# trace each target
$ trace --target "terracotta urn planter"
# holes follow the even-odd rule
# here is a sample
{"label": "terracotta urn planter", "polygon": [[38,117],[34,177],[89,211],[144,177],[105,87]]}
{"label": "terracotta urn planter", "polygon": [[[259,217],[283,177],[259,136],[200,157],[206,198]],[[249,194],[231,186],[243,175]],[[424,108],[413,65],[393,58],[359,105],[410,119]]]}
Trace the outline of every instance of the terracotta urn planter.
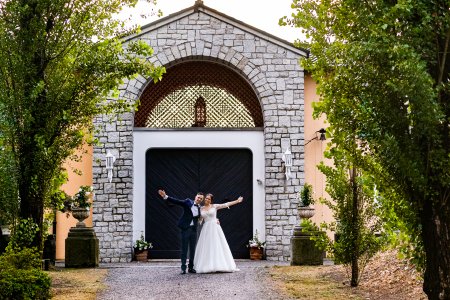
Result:
{"label": "terracotta urn planter", "polygon": [[263,254],[264,248],[260,247],[261,248],[255,247],[251,247],[249,248],[250,252],[250,259],[253,260],[262,260],[263,256]]}

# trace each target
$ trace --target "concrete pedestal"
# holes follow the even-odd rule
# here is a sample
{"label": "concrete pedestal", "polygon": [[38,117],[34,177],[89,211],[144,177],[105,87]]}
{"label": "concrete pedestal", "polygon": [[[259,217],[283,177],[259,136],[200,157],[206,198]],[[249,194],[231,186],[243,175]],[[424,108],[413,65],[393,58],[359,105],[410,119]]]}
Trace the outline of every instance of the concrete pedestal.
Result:
{"label": "concrete pedestal", "polygon": [[293,235],[291,238],[291,265],[323,265],[323,252],[315,246],[315,242],[310,239],[312,235],[321,234],[320,232],[304,232],[300,226],[296,226],[294,229]]}
{"label": "concrete pedestal", "polygon": [[69,232],[68,237],[65,241],[65,268],[85,268],[98,267],[99,263],[99,242],[93,229],[88,227],[80,227],[72,227]]}

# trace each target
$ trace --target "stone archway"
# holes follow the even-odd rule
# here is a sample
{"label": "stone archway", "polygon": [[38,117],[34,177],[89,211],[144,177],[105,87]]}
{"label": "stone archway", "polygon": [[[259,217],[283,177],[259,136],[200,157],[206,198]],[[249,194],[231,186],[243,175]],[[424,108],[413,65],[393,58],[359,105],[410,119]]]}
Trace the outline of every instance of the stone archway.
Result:
{"label": "stone archway", "polygon": [[[274,92],[266,77],[261,73],[261,69],[240,53],[229,47],[223,45],[215,51],[211,51],[209,55],[205,55],[201,52],[205,45],[200,41],[193,43],[183,43],[172,47],[168,50],[148,58],[153,63],[157,66],[165,66],[167,69],[185,62],[201,62],[218,64],[223,68],[227,68],[231,71],[239,75],[241,80],[247,83],[253,91],[260,103],[262,110],[264,111],[264,105],[269,104],[269,99],[274,96]],[[139,75],[137,78],[126,83],[120,88],[122,92],[121,96],[131,100],[135,100],[142,97],[147,85],[151,85],[154,83]]]}

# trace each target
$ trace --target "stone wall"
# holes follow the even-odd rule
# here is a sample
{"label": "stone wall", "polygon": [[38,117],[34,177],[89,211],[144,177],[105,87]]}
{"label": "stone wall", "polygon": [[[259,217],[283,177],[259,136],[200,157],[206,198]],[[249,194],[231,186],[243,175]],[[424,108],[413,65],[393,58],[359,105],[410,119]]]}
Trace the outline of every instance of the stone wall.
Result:
{"label": "stone wall", "polygon": [[[93,207],[93,220],[95,232],[100,243],[100,262],[127,262],[131,261],[132,253],[132,225],[133,217],[132,204],[133,200],[132,196],[133,182],[132,176],[133,156],[132,147],[133,137],[132,135],[134,114],[129,113],[121,116],[119,120],[106,116],[99,116],[94,121],[99,132],[97,136],[101,145],[100,147],[94,147],[93,158],[93,183],[95,199]],[[107,177],[105,157],[107,148],[116,158],[114,165],[112,182],[110,184]]]}
{"label": "stone wall", "polygon": [[[233,21],[227,22],[225,16],[205,11],[198,11],[159,26],[155,25],[143,29],[142,34],[132,38],[146,41],[155,51],[154,55],[148,59],[157,65],[169,66],[182,60],[212,60],[228,66],[248,80],[260,100],[264,118],[265,152],[266,229],[267,258],[271,260],[288,260],[290,255],[290,238],[294,224],[297,223],[295,194],[304,179],[304,149],[303,145],[304,111],[304,83],[303,70],[298,66],[299,53],[273,39]],[[96,203],[94,207],[94,223],[100,243],[102,262],[124,261],[131,259],[132,235],[132,145],[133,115],[127,114],[120,122],[108,124],[101,118],[96,119],[95,123],[104,129],[99,135],[102,146],[95,148],[94,154],[94,185],[96,196]],[[145,88],[146,79],[140,76],[121,86],[121,96],[133,99],[138,98]],[[105,149],[114,149],[119,157],[112,184],[107,183],[104,168]],[[293,179],[285,182],[282,154],[289,145],[293,155]],[[102,159],[100,165],[95,162],[98,158]]]}

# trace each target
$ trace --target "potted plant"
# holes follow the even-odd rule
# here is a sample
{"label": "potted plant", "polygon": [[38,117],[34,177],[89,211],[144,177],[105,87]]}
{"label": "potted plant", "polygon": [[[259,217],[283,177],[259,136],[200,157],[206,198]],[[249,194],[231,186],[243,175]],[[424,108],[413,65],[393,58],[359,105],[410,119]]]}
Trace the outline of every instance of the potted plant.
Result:
{"label": "potted plant", "polygon": [[65,197],[64,204],[64,208],[60,211],[66,212],[68,216],[71,213],[73,217],[79,221],[76,226],[79,227],[85,227],[84,221],[89,215],[89,209],[91,205],[90,198],[92,191],[92,186],[80,186],[79,191],[72,197],[71,197],[64,193]]}
{"label": "potted plant", "polygon": [[299,191],[298,196],[299,201],[298,208],[298,214],[300,219],[308,219],[312,217],[315,213],[315,210],[309,205],[314,204],[313,192],[313,188],[311,184],[305,183],[302,189]]}
{"label": "potted plant", "polygon": [[145,238],[143,233],[141,230],[141,235],[139,239],[135,242],[134,250],[135,260],[140,261],[147,261],[148,257],[148,249],[149,249],[153,248],[152,243],[145,240]]}
{"label": "potted plant", "polygon": [[249,242],[247,246],[249,247],[250,255],[250,259],[253,260],[260,260],[263,258],[264,248],[266,244],[265,240],[264,242],[259,239],[259,235],[257,229],[252,239]]}

